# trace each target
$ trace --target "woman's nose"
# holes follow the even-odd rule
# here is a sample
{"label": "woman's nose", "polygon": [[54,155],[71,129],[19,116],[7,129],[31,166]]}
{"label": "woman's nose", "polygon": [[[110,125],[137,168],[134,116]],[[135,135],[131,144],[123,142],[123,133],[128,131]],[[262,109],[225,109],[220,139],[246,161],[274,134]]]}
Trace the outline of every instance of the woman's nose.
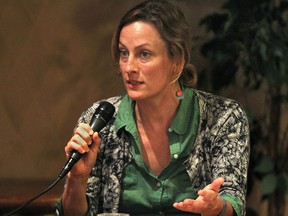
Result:
{"label": "woman's nose", "polygon": [[124,68],[126,73],[130,73],[137,72],[137,59],[134,57],[130,55],[127,60],[125,64],[125,67]]}

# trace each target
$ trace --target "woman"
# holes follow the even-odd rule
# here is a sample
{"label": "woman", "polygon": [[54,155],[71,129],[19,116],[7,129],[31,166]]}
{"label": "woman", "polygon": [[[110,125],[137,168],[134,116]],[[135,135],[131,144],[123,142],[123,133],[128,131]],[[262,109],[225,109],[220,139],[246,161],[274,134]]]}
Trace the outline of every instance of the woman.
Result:
{"label": "woman", "polygon": [[127,95],[106,99],[115,106],[116,111],[112,119],[100,133],[94,132],[89,125],[92,116],[99,103],[98,102],[84,112],[80,118],[74,134],[65,148],[67,158],[73,149],[85,154],[68,174],[62,199],[57,208],[61,215],[95,215],[100,212],[124,212],[133,215],[195,215],[216,216],[245,215],[245,199],[249,149],[248,123],[242,108],[234,101],[196,90],[192,88],[196,81],[196,76],[189,62],[191,49],[190,44],[191,37],[183,14],[178,8],[163,0],[154,1],[148,0],[129,10],[121,20],[112,42],[113,60],[119,66],[126,90]]}

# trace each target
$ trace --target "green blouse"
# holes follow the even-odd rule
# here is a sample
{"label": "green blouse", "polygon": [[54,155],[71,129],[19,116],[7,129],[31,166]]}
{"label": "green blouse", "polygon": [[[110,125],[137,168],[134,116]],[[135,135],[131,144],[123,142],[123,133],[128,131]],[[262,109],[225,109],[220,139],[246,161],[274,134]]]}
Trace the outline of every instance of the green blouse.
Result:
{"label": "green blouse", "polygon": [[184,90],[185,97],[181,101],[175,117],[167,131],[167,135],[170,143],[170,163],[158,176],[154,175],[143,161],[142,157],[139,137],[134,116],[134,102],[130,100],[127,96],[123,98],[119,108],[119,114],[116,119],[115,124],[116,130],[125,127],[125,130],[129,133],[132,145],[131,149],[134,159],[124,169],[123,174],[123,178],[121,182],[121,188],[119,212],[125,212],[128,208],[131,215],[192,215],[191,213],[180,211],[173,207],[173,203],[181,201],[187,198],[191,198],[195,199],[197,196],[193,187],[190,179],[183,164],[191,152],[195,139],[198,128],[199,116],[198,100],[193,91]]}

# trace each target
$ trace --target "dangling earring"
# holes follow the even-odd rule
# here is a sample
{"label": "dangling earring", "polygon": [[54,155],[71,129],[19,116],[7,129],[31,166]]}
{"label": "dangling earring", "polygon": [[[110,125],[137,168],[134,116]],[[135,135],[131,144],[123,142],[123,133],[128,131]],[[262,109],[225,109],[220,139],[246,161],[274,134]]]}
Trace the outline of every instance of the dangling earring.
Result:
{"label": "dangling earring", "polygon": [[184,97],[184,91],[183,93],[182,88],[183,90],[182,85],[180,85],[180,89],[176,91],[176,97],[178,100],[182,100]]}

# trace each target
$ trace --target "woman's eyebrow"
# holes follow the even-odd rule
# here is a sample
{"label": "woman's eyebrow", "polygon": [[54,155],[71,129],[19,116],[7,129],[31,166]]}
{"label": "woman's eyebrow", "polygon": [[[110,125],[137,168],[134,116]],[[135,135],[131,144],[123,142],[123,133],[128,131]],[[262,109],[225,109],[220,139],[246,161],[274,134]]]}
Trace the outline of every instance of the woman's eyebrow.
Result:
{"label": "woman's eyebrow", "polygon": [[[144,43],[139,45],[135,47],[133,48],[135,49],[139,49],[144,47],[148,47],[152,46],[148,43]],[[126,48],[126,47],[120,40],[119,42],[119,46],[122,46]]]}

